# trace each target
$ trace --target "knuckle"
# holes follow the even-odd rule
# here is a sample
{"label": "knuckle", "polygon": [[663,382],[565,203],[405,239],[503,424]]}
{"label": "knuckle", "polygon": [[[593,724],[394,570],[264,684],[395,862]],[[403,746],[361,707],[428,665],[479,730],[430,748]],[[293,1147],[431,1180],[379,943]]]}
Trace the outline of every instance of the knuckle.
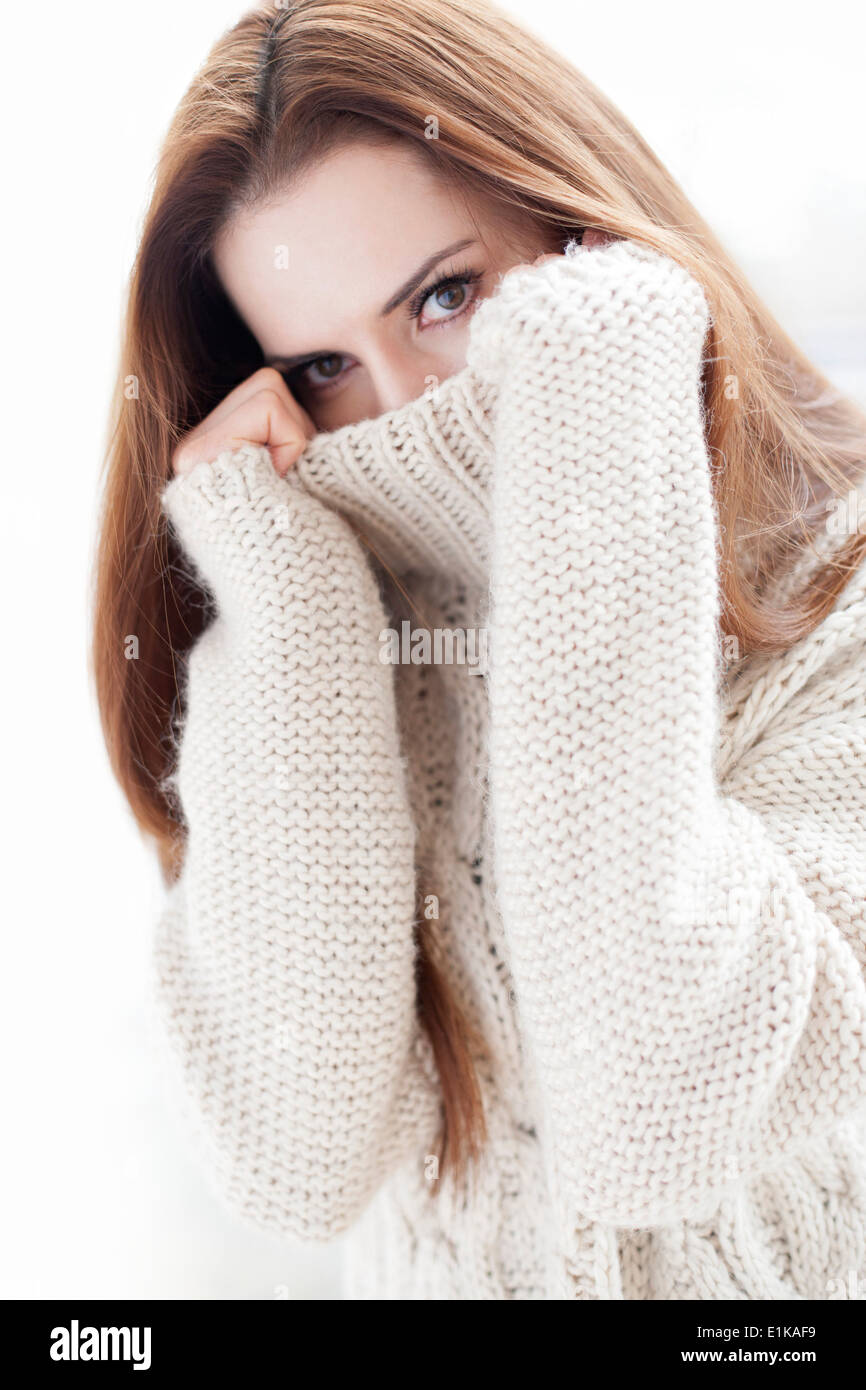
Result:
{"label": "knuckle", "polygon": [[286,390],[283,377],[277,369],[271,366],[264,366],[255,375],[258,381],[260,381],[264,386],[268,387],[281,394]]}
{"label": "knuckle", "polygon": [[283,394],[271,386],[264,386],[257,394],[257,398],[260,402],[286,413],[286,403]]}

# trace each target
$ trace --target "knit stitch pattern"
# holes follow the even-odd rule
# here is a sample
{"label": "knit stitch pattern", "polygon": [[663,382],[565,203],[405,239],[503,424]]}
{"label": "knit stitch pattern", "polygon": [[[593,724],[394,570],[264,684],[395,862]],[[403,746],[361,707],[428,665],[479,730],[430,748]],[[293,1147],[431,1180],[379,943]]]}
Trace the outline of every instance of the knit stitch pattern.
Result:
{"label": "knit stitch pattern", "polygon": [[[686,270],[653,249],[622,240],[514,272],[473,312],[466,368],[399,410],[314,437],[284,480],[263,447],[246,445],[169,482],[161,502],[191,565],[215,599],[216,616],[188,655],[173,791],[182,806],[188,834],[183,874],[169,892],[154,944],[154,992],[165,1056],[215,1188],[250,1225],[310,1241],[348,1233],[345,1292],[353,1299],[862,1299],[866,1277],[866,573],[858,570],[821,626],[783,655],[745,663],[729,680],[720,650],[716,523],[700,400],[701,357],[709,316],[702,290]],[[414,934],[419,896],[439,913],[419,927],[437,935],[457,1000],[486,1043],[478,1062],[490,1141],[464,1192],[429,1174],[441,1103],[432,1050],[416,1018]],[[384,663],[381,633],[403,623],[490,634],[487,675],[460,664]]]}

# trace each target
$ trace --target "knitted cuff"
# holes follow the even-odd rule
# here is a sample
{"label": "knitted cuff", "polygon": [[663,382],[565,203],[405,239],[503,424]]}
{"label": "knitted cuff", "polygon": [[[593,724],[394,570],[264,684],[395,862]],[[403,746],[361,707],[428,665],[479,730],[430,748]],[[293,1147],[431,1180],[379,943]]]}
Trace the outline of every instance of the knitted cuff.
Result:
{"label": "knitted cuff", "polygon": [[291,532],[294,508],[303,505],[296,479],[279,477],[266,446],[244,444],[232,451],[225,451],[211,462],[199,462],[187,473],[172,479],[161,493],[161,508],[175,529],[184,551],[221,605],[234,602],[240,590],[248,590],[252,582],[257,590],[279,595],[287,561],[284,542]]}
{"label": "knitted cuff", "polygon": [[538,266],[529,266],[507,274],[497,292],[478,307],[473,318],[466,364],[483,381],[497,380],[519,341],[523,350],[556,363],[560,358],[567,362],[583,347],[591,349],[600,329],[633,331],[643,318],[649,333],[653,316],[671,303],[692,319],[702,343],[709,314],[702,288],[689,272],[670,257],[640,243],[622,239],[590,250],[570,241],[563,255]]}

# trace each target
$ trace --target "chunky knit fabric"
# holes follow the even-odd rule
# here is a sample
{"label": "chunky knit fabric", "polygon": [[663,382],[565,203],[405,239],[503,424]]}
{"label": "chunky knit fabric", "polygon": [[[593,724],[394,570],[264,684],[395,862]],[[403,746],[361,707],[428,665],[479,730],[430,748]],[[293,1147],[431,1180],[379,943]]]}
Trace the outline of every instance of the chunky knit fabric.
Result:
{"label": "chunky knit fabric", "polygon": [[[400,410],[314,438],[284,481],[262,447],[244,446],[169,482],[162,500],[187,556],[214,596],[218,613],[189,656],[176,775],[171,780],[189,825],[186,860],[160,921],[153,960],[161,1030],[217,1188],[248,1223],[294,1237],[323,1241],[349,1230],[345,1292],[356,1299],[862,1299],[866,1277],[866,574],[858,571],[821,627],[782,656],[729,664],[720,629],[715,520],[700,401],[700,365],[709,312],[698,284],[666,256],[623,241],[514,272],[473,314],[467,368]],[[439,941],[455,995],[486,1044],[478,1060],[490,1138],[466,1191],[430,1176],[441,1101],[431,1049],[416,1019],[414,922]]]}

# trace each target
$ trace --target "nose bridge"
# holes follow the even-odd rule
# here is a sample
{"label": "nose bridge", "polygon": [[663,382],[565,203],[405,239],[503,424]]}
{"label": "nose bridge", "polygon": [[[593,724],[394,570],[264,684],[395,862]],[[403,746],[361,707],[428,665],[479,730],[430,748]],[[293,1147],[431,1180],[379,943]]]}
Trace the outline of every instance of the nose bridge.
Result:
{"label": "nose bridge", "polygon": [[421,355],[405,343],[386,335],[377,341],[368,343],[364,354],[367,371],[379,414],[396,408],[420,396],[427,386],[430,369],[429,361],[425,364]]}

